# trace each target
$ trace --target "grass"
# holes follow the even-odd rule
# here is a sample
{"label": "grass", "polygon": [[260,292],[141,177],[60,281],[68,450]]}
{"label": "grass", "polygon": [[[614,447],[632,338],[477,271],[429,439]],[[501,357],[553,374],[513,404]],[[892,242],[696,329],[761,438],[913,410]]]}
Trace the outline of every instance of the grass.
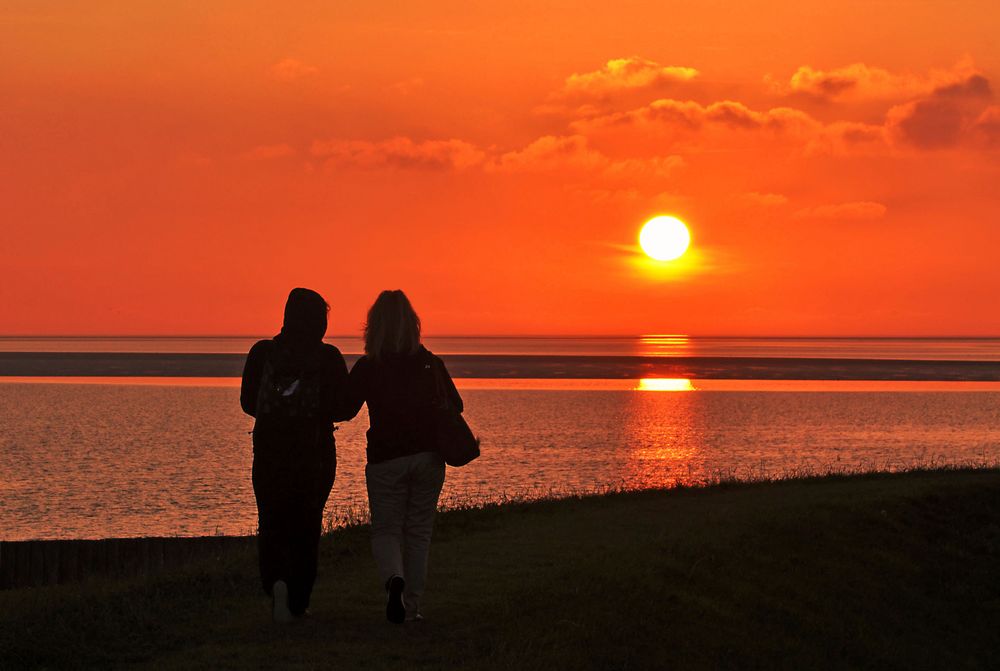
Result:
{"label": "grass", "polygon": [[450,511],[439,516],[433,544],[425,623],[395,627],[383,621],[383,601],[363,526],[340,529],[324,538],[312,620],[281,627],[268,622],[268,602],[259,592],[253,553],[242,553],[142,581],[103,582],[0,593],[0,668],[151,666],[157,668],[339,668],[630,669],[861,668],[886,669],[995,668],[1000,650],[1000,469],[856,475],[614,494]]}

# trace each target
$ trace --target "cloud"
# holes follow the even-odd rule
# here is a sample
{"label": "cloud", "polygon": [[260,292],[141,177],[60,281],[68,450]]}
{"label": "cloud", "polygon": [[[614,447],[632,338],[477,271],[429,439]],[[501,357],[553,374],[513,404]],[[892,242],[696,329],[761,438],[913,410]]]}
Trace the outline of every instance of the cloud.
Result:
{"label": "cloud", "polygon": [[988,146],[993,147],[1000,146],[1000,106],[996,105],[992,105],[984,110],[975,121],[973,128],[979,139]]}
{"label": "cloud", "polygon": [[728,100],[712,103],[706,106],[692,100],[659,99],[645,106],[632,110],[576,121],[570,126],[581,132],[598,129],[628,126],[661,127],[659,129],[693,130],[708,126],[716,126],[739,130],[768,130],[780,132],[789,130],[817,128],[819,124],[806,113],[792,108],[781,107],[763,111],[756,111],[739,102]]}
{"label": "cloud", "polygon": [[491,171],[512,173],[517,172],[570,172],[583,173],[608,185],[623,184],[631,187],[665,180],[675,171],[685,165],[683,158],[675,155],[614,159],[589,146],[588,139],[581,135],[565,136],[543,136],[522,149],[503,154],[486,167]]}
{"label": "cloud", "polygon": [[889,72],[879,69],[871,69],[862,63],[858,63],[847,67],[831,71],[815,70],[808,66],[802,66],[791,77],[789,87],[792,91],[806,93],[821,98],[836,98],[845,93],[858,89],[862,81],[870,81],[889,77]]}
{"label": "cloud", "polygon": [[884,124],[872,124],[843,121],[836,121],[822,127],[806,144],[805,151],[807,155],[823,154],[838,155],[858,155],[884,152],[888,146],[887,132]]}
{"label": "cloud", "polygon": [[799,210],[793,215],[797,218],[827,219],[834,220],[873,220],[882,218],[887,212],[886,206],[877,202],[865,201],[826,204]]}
{"label": "cloud", "polygon": [[766,134],[759,140],[777,148],[775,140],[781,138],[785,146],[798,147],[806,154],[859,155],[879,153],[901,148],[932,150],[964,144],[971,146],[994,146],[997,141],[997,115],[990,106],[993,96],[990,82],[981,74],[972,74],[963,79],[941,85],[923,97],[890,107],[882,124],[841,120],[823,123],[802,110],[791,107],[778,107],[757,111],[738,101],[725,100],[704,104],[692,100],[660,99],[634,109],[578,119],[568,125],[574,133],[590,139],[631,138],[635,144],[666,141],[671,143],[659,150],[675,151],[672,146],[680,143],[692,150],[732,150],[738,138],[731,133],[743,133],[749,143],[754,134]]}
{"label": "cloud", "polygon": [[[789,155],[860,155],[893,152],[904,146],[924,149],[951,145],[973,131],[979,146],[1000,146],[1000,111],[990,104],[992,94],[989,80],[976,72],[955,80],[955,69],[923,77],[921,86],[932,80],[942,82],[920,98],[892,107],[881,125],[844,120],[822,122],[800,109],[784,106],[758,110],[734,99],[704,103],[688,99],[662,98],[622,111],[601,111],[598,99],[576,106],[590,116],[569,121],[566,134],[547,134],[520,148],[502,153],[460,139],[416,140],[403,136],[380,141],[337,139],[314,142],[309,152],[333,165],[373,168],[460,170],[478,166],[489,173],[549,173],[575,180],[576,187],[618,193],[648,193],[654,184],[659,190],[685,162],[678,153],[708,154],[720,151],[736,158],[737,152],[782,151]],[[647,59],[614,59],[599,71],[570,75],[563,90],[584,93],[642,89],[664,81],[686,81],[698,75],[694,69],[664,67]],[[884,70],[856,64],[829,72],[800,68],[792,83],[798,91],[815,91],[834,98],[854,89],[906,88]],[[877,202],[825,205],[798,211],[797,217],[871,219],[883,216],[886,208]],[[758,206],[772,207],[788,204],[784,195],[752,192],[741,199]],[[273,158],[291,153],[291,147],[278,145],[255,148],[242,156],[249,159]],[[404,93],[421,80],[406,80],[389,87]]]}
{"label": "cloud", "polygon": [[674,66],[663,66],[653,61],[637,57],[611,59],[599,70],[583,73],[574,73],[567,78],[562,88],[556,95],[562,97],[598,97],[621,91],[655,88],[664,84],[689,81],[699,74],[695,68]]}
{"label": "cloud", "polygon": [[788,92],[798,93],[825,100],[837,100],[846,98],[907,96],[927,91],[927,85],[915,77],[903,75],[895,75],[884,69],[867,65],[863,63],[857,63],[830,70],[818,70],[806,65],[799,67],[791,77],[787,86]]}
{"label": "cloud", "polygon": [[491,170],[502,172],[546,171],[556,169],[574,168],[586,170],[603,169],[608,163],[608,158],[601,153],[589,147],[587,139],[583,135],[560,136],[547,135],[534,141],[523,149],[504,153],[490,166]]}
{"label": "cloud", "polygon": [[290,81],[302,78],[319,72],[319,68],[304,63],[295,59],[290,58],[286,58],[271,66],[269,70],[272,76],[283,81]]}
{"label": "cloud", "polygon": [[571,131],[592,141],[628,143],[637,151],[644,145],[664,154],[679,151],[730,151],[762,144],[801,151],[806,155],[870,155],[903,149],[930,150],[960,145],[991,147],[997,145],[996,112],[986,112],[994,98],[990,82],[967,61],[947,70],[936,70],[922,76],[899,76],[860,63],[829,72],[802,67],[791,82],[798,92],[809,92],[832,100],[854,90],[859,96],[911,94],[921,90],[919,97],[890,107],[881,124],[842,119],[823,123],[802,109],[784,106],[756,110],[735,99],[704,103],[689,99],[661,98],[631,109],[577,116],[569,125]]}
{"label": "cloud", "polygon": [[254,161],[267,160],[290,156],[296,153],[294,149],[288,144],[282,143],[281,144],[265,145],[261,145],[240,154],[241,159]]}
{"label": "cloud", "polygon": [[669,89],[689,82],[698,76],[699,72],[695,68],[676,66],[664,66],[654,61],[637,57],[610,59],[601,69],[583,73],[575,73],[566,78],[562,86],[548,96],[547,100],[533,109],[534,114],[580,119],[602,115],[626,105],[640,104]]}
{"label": "cloud", "polygon": [[954,146],[960,143],[968,130],[972,129],[992,98],[990,82],[980,74],[972,74],[964,80],[936,88],[927,97],[896,106],[889,110],[886,119],[886,126],[893,137],[902,143],[911,145],[921,149],[939,149]]}
{"label": "cloud", "polygon": [[815,69],[805,64],[795,71],[786,85],[778,85],[774,87],[778,93],[795,93],[826,101],[869,99],[901,99],[924,96],[937,89],[964,80],[977,73],[971,60],[965,58],[950,69],[933,70],[923,76],[906,73],[893,73],[885,69],[868,65],[860,62],[829,70]]}
{"label": "cloud", "polygon": [[749,192],[741,195],[740,199],[749,204],[764,207],[777,207],[787,204],[789,199],[785,196],[781,194],[769,193]]}
{"label": "cloud", "polygon": [[884,126],[880,125],[854,122],[834,122],[827,127],[828,134],[839,138],[842,142],[855,145],[866,143],[883,141],[885,132]]}
{"label": "cloud", "polygon": [[671,99],[659,99],[643,107],[625,112],[615,113],[585,121],[574,123],[576,127],[588,128],[606,126],[641,125],[652,125],[659,124],[691,128],[696,128],[702,123],[705,113],[705,108],[695,101],[683,101]]}
{"label": "cloud", "polygon": [[458,139],[415,141],[407,137],[398,136],[382,141],[349,140],[337,139],[314,142],[310,150],[312,155],[326,159],[330,164],[370,168],[390,167],[404,169],[424,169],[437,170],[454,169],[461,170],[483,163],[486,154],[473,144]]}
{"label": "cloud", "polygon": [[662,180],[668,178],[677,170],[687,165],[682,157],[677,155],[668,155],[645,158],[625,159],[612,161],[604,168],[603,177],[610,181],[633,182],[647,182],[653,180]]}

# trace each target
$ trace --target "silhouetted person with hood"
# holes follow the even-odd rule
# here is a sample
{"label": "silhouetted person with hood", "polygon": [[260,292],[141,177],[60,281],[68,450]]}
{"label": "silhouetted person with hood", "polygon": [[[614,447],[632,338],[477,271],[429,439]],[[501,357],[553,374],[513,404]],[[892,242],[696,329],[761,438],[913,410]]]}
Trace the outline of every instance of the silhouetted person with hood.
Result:
{"label": "silhouetted person with hood", "polygon": [[272,339],[257,342],[248,354],[242,378],[241,405],[245,413],[254,416],[252,481],[258,509],[258,547],[261,579],[265,592],[273,598],[273,618],[281,623],[306,614],[316,574],[323,510],[335,478],[336,460],[333,422],[349,377],[344,359],[337,347],[321,342],[326,332],[329,305],[317,292],[297,287],[290,292],[286,305],[281,333]]}

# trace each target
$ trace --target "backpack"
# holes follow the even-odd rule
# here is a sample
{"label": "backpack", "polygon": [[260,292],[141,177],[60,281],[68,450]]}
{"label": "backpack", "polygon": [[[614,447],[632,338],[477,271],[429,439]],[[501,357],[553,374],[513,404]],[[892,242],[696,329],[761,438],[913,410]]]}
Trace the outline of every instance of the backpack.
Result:
{"label": "backpack", "polygon": [[290,350],[276,342],[264,365],[257,400],[257,417],[292,420],[315,419],[320,417],[322,410],[322,388],[323,374],[320,356],[321,348],[306,356],[295,356]]}

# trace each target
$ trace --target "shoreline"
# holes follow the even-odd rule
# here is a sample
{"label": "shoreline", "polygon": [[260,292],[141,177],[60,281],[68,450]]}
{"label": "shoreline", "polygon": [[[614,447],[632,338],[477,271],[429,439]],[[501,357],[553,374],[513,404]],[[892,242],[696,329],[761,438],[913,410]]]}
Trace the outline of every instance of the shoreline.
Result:
{"label": "shoreline", "polygon": [[[61,585],[94,579],[147,576],[166,570],[179,568],[190,562],[219,557],[235,550],[246,551],[255,548],[256,534],[185,536],[138,536],[91,538],[0,540],[0,591],[42,586]],[[693,484],[678,484],[667,487],[646,489],[610,488],[540,497],[515,496],[439,509],[438,515],[472,515],[510,508],[528,508],[570,501],[597,500],[632,496],[681,495],[685,493],[711,494],[718,492],[787,485],[821,485],[834,483],[897,479],[906,477],[987,474],[1000,474],[1000,465],[993,463],[906,469],[897,471],[869,470],[765,476],[754,478],[716,478]],[[323,530],[323,537],[332,537],[368,526],[367,520],[358,518]]]}
{"label": "shoreline", "polygon": [[[810,358],[728,357],[579,356],[575,355],[442,355],[452,377],[474,379],[612,379],[679,378],[715,380],[759,379],[764,380],[942,381],[1000,382],[1000,361]],[[168,354],[73,352],[0,352],[0,377],[178,377],[233,378],[241,375],[245,358],[243,354],[172,353]],[[344,357],[349,367],[358,359],[355,354]]]}

